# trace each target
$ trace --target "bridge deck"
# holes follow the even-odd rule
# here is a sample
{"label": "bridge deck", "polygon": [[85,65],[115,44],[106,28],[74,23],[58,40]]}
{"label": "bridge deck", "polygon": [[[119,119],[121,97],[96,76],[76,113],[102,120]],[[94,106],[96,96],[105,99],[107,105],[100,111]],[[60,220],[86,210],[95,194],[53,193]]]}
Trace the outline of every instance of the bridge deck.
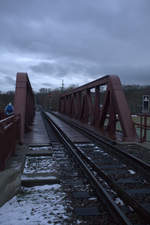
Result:
{"label": "bridge deck", "polygon": [[29,132],[25,134],[24,143],[27,144],[38,145],[38,144],[40,145],[45,144],[49,144],[49,139],[45,128],[44,125],[40,112],[36,112],[34,120],[31,131],[29,131]]}

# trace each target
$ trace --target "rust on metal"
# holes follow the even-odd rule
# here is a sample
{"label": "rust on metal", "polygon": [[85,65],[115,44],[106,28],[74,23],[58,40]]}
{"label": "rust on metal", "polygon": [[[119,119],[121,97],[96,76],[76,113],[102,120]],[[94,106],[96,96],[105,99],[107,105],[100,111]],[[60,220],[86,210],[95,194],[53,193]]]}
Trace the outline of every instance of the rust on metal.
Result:
{"label": "rust on metal", "polygon": [[1,120],[7,117],[7,116],[4,111],[5,110],[0,110],[0,120]]}
{"label": "rust on metal", "polygon": [[[135,141],[137,138],[136,131],[131,117],[129,108],[123,91],[119,77],[115,75],[108,75],[103,77],[82,86],[75,89],[68,93],[63,94],[60,98],[59,103],[59,112],[77,120],[95,127],[97,129],[106,134],[106,133],[112,138],[117,138],[117,125],[118,123],[121,130],[122,140],[127,141]],[[100,87],[106,86],[106,90],[103,92],[100,91]],[[100,101],[103,97],[103,102]],[[92,91],[94,88],[94,92]]]}
{"label": "rust on metal", "polygon": [[28,74],[26,73],[17,73],[16,84],[15,97],[14,106],[14,110],[15,114],[20,114],[21,118],[21,127],[20,142],[23,143],[24,139],[24,131],[29,128],[29,127],[32,123],[35,112],[35,107],[34,96],[30,82],[28,78]]}

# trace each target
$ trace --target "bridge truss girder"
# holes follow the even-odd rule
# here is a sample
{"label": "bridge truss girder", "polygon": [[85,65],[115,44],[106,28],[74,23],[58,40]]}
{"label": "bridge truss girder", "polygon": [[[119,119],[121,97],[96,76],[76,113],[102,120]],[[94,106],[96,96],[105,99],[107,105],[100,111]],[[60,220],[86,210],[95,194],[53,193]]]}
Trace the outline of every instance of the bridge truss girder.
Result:
{"label": "bridge truss girder", "polygon": [[[112,138],[116,138],[117,134],[117,125],[118,121],[121,129],[121,134],[122,140],[127,141],[135,141],[137,138],[136,131],[133,123],[128,105],[121,84],[119,77],[115,75],[108,75],[101,78],[77,88],[68,93],[63,94],[60,98],[59,103],[59,112],[77,120],[81,122],[92,126],[99,130],[103,133],[108,135]],[[101,87],[105,88],[105,91],[100,91]]]}

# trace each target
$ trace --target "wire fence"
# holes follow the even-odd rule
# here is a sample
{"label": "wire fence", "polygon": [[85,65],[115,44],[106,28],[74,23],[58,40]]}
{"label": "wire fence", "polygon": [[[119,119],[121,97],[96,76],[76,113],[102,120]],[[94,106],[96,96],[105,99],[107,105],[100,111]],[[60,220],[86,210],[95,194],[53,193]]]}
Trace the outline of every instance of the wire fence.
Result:
{"label": "wire fence", "polygon": [[133,121],[135,125],[137,133],[139,140],[141,143],[146,142],[150,142],[150,114],[138,114],[133,117]]}

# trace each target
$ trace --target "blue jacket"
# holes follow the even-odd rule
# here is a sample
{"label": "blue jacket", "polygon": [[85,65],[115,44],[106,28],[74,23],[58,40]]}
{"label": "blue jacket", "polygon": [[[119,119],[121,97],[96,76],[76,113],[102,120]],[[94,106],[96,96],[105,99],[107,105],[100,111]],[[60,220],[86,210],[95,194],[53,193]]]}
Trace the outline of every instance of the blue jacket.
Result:
{"label": "blue jacket", "polygon": [[5,108],[5,114],[7,115],[11,115],[13,113],[14,109],[12,105],[13,104],[8,104]]}

